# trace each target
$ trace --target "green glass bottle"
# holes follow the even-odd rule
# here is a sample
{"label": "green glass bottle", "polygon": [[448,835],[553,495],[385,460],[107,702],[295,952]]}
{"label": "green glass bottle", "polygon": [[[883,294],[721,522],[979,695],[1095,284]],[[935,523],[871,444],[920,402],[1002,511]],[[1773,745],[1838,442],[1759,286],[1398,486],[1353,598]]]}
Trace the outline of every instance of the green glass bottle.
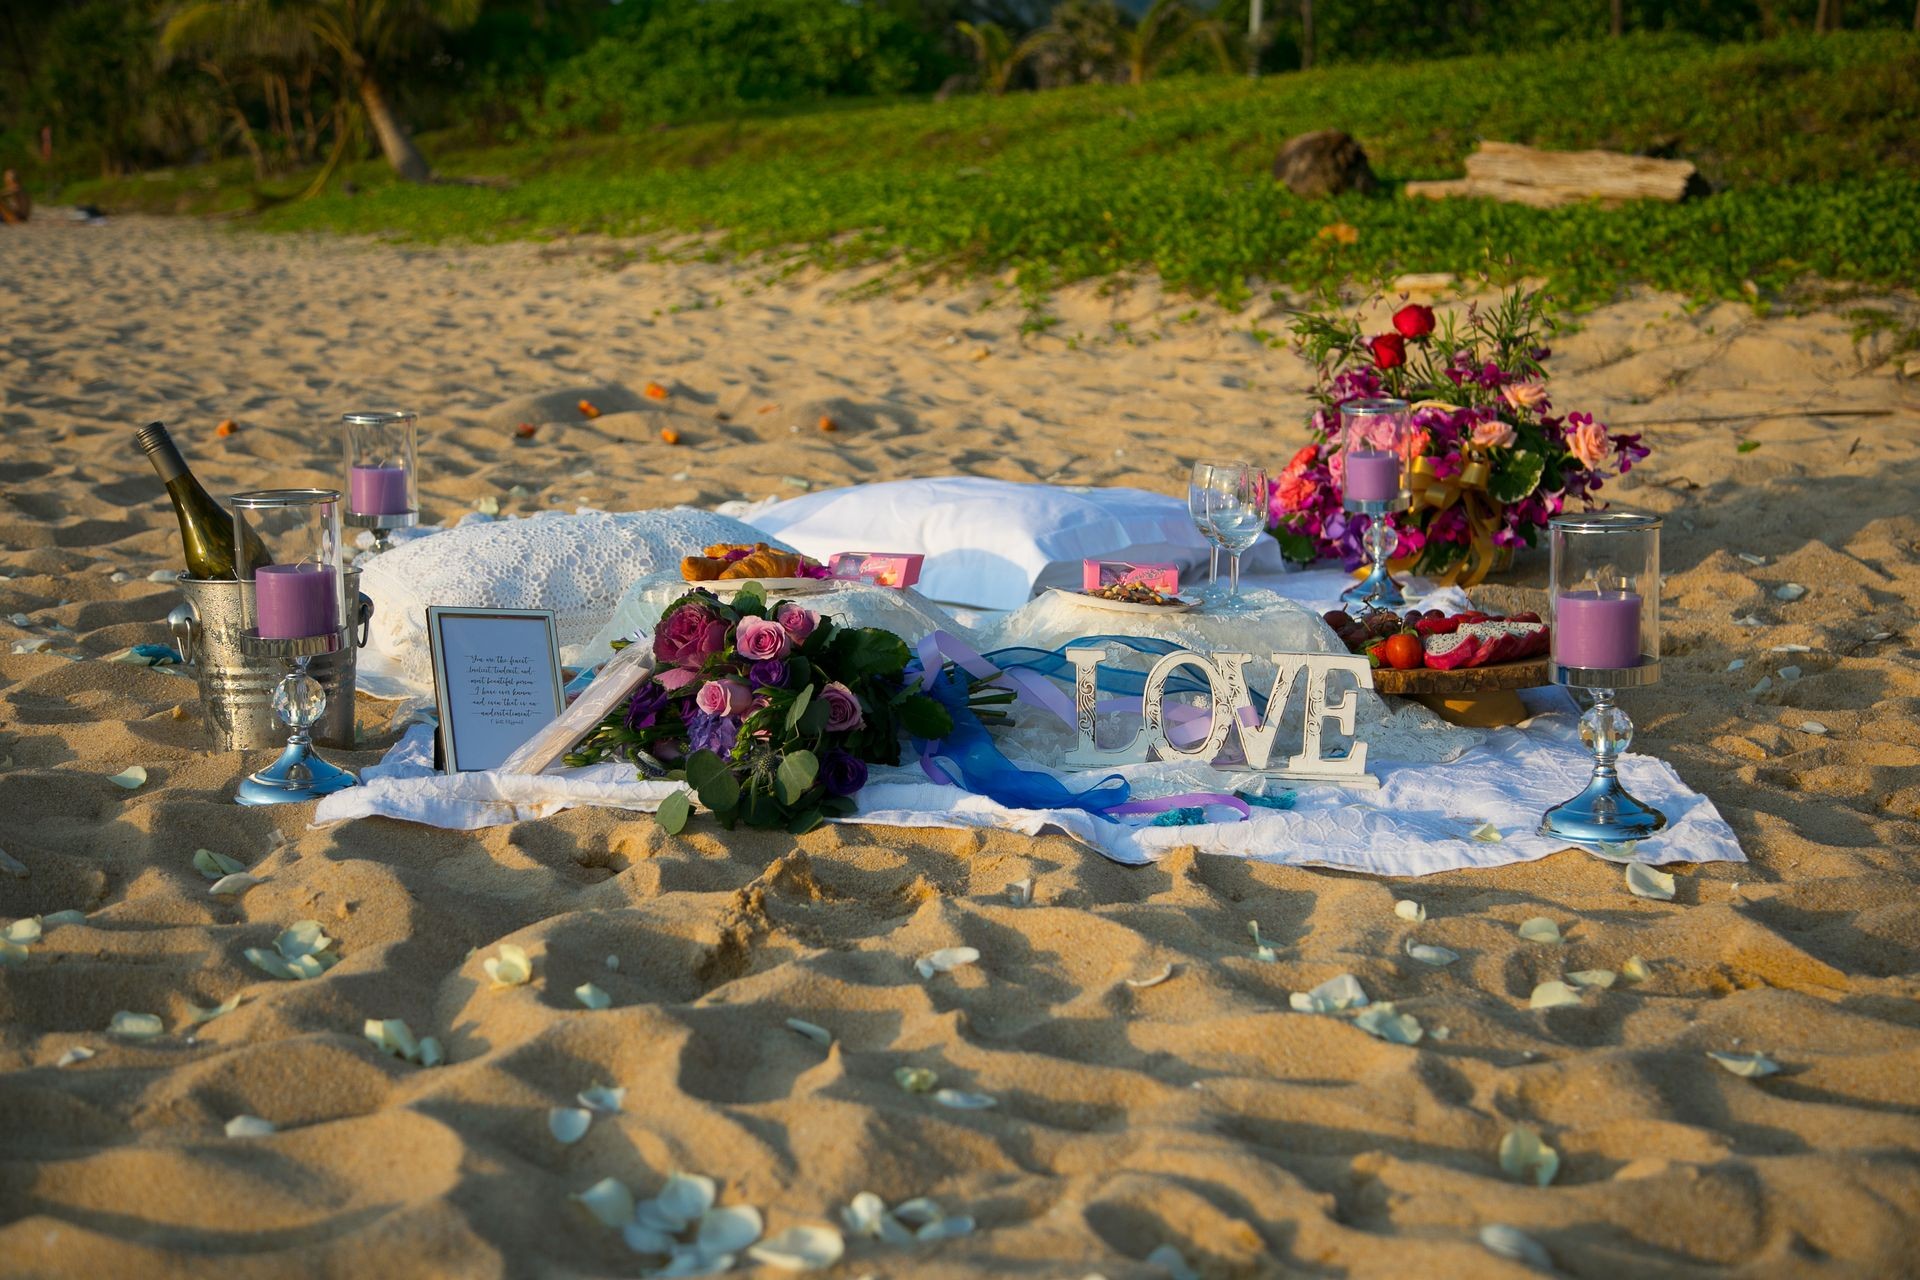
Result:
{"label": "green glass bottle", "polygon": [[[191,472],[162,422],[154,422],[136,432],[136,443],[145,452],[165,486],[180,527],[187,571],[191,577],[204,580],[234,580],[237,574],[232,514],[210,495]],[[271,562],[257,536],[250,529],[246,536],[250,559],[255,566]]]}

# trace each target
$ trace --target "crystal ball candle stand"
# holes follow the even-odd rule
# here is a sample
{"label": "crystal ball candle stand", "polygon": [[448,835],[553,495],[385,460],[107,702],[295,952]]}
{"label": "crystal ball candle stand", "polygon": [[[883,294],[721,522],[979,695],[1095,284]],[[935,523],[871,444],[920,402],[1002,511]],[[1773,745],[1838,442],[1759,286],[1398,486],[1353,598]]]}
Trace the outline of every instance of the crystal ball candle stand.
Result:
{"label": "crystal ball candle stand", "polygon": [[1371,564],[1365,577],[1340,595],[1351,612],[1402,609],[1406,594],[1388,571],[1388,562],[1399,541],[1389,517],[1410,507],[1406,458],[1410,405],[1405,400],[1381,398],[1351,401],[1341,407],[1344,511],[1369,518],[1362,542]]}

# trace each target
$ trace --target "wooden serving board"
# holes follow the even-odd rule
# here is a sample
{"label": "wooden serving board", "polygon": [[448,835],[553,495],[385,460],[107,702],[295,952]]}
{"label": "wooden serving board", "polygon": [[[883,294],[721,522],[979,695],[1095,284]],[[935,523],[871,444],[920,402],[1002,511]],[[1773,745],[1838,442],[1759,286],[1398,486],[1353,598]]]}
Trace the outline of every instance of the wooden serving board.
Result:
{"label": "wooden serving board", "polygon": [[1374,688],[1378,693],[1404,696],[1466,697],[1481,693],[1543,686],[1552,683],[1549,660],[1545,655],[1493,665],[1443,670],[1422,667],[1406,670],[1383,667],[1372,670]]}

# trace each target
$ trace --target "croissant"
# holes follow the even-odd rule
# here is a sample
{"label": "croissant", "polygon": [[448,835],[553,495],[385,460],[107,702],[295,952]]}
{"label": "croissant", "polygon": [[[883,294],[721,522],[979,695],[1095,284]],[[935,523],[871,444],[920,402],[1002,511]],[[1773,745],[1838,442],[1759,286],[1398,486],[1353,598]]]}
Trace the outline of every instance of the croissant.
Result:
{"label": "croissant", "polygon": [[770,545],[763,542],[757,542],[753,544],[714,544],[705,548],[704,555],[709,558],[726,559],[730,553],[741,552],[772,551]]}
{"label": "croissant", "polygon": [[713,581],[719,579],[728,566],[726,561],[719,558],[699,556],[690,556],[682,559],[681,564],[683,580],[691,582]]}
{"label": "croissant", "polygon": [[797,577],[801,566],[801,556],[764,550],[755,552],[727,566],[719,576],[723,579],[778,578]]}

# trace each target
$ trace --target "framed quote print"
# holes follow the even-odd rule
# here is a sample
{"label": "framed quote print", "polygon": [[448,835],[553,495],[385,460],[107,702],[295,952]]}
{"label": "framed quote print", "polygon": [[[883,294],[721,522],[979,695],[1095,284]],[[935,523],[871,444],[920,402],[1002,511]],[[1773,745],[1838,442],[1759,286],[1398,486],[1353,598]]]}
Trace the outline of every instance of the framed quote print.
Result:
{"label": "framed quote print", "polygon": [[433,606],[426,613],[439,721],[439,753],[444,773],[494,770],[532,737],[561,716],[564,700],[557,635],[551,610],[486,609]]}

